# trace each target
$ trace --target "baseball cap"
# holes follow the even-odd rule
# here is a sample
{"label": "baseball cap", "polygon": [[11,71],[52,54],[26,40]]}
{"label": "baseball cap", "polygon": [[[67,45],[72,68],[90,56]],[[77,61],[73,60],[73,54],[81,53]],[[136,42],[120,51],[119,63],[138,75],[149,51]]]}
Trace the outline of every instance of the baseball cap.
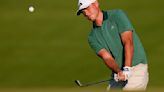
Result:
{"label": "baseball cap", "polygon": [[77,15],[80,15],[82,10],[86,8],[96,1],[97,0],[78,0],[78,8]]}

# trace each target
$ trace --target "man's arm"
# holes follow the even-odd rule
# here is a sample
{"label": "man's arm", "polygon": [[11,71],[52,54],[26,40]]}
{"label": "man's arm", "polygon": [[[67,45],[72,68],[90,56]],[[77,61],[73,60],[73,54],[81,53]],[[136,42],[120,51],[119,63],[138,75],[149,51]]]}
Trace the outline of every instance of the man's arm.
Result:
{"label": "man's arm", "polygon": [[[116,81],[121,80],[125,80],[126,78],[126,77],[123,72],[119,67],[115,61],[115,60],[109,52],[105,49],[101,49],[98,54],[104,61],[108,68],[109,68],[114,71],[114,72],[118,75],[114,77],[117,77],[116,80]],[[114,79],[115,79],[116,78],[114,78]]]}
{"label": "man's arm", "polygon": [[105,49],[101,49],[98,54],[104,61],[108,68],[109,68],[115,72],[116,73],[120,72],[121,71],[114,59],[110,53]]}
{"label": "man's arm", "polygon": [[132,66],[132,62],[134,51],[133,38],[133,32],[131,31],[127,31],[125,32],[124,32],[121,34],[121,38],[123,43],[125,55],[124,58],[125,56],[125,66],[131,67]]}

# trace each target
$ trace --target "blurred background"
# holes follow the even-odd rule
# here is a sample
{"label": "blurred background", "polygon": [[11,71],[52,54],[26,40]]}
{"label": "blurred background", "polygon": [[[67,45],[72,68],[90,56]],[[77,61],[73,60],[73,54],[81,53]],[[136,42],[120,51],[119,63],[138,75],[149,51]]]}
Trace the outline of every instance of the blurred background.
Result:
{"label": "blurred background", "polygon": [[[91,23],[85,19],[82,15],[78,17],[76,16],[77,6],[77,0],[0,0],[0,88],[62,88],[60,89],[69,88],[73,88],[77,87],[74,82],[75,79],[78,79],[85,83],[95,81],[97,81],[109,78],[110,71],[104,64],[101,59],[96,56],[93,50],[89,47],[87,39],[91,28]],[[100,6],[103,10],[119,9],[123,9],[127,13],[135,28],[145,48],[146,52],[148,56],[149,64],[150,80],[148,88],[160,88],[164,87],[164,83],[163,79],[164,73],[162,72],[164,63],[164,42],[162,41],[164,38],[164,28],[163,24],[164,18],[163,5],[164,1],[160,0],[99,0]],[[28,7],[32,5],[35,9],[35,11],[31,13],[28,11]],[[107,84],[108,83],[97,86],[101,88],[106,88]]]}

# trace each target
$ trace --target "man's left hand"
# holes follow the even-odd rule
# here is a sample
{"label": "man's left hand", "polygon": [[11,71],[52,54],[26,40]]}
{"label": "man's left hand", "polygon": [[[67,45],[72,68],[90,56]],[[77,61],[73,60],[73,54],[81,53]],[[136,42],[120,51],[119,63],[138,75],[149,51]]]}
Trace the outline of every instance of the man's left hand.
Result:
{"label": "man's left hand", "polygon": [[126,66],[124,67],[123,68],[123,73],[125,76],[125,80],[128,80],[131,76],[131,67],[127,66]]}

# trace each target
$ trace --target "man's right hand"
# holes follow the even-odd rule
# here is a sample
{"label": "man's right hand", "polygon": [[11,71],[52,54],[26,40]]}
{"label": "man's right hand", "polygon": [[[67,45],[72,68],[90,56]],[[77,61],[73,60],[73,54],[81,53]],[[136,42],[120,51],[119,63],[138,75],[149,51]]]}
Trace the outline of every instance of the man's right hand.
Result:
{"label": "man's right hand", "polygon": [[127,80],[125,74],[124,75],[123,71],[121,71],[116,74],[114,74],[114,77],[115,81],[126,81]]}

